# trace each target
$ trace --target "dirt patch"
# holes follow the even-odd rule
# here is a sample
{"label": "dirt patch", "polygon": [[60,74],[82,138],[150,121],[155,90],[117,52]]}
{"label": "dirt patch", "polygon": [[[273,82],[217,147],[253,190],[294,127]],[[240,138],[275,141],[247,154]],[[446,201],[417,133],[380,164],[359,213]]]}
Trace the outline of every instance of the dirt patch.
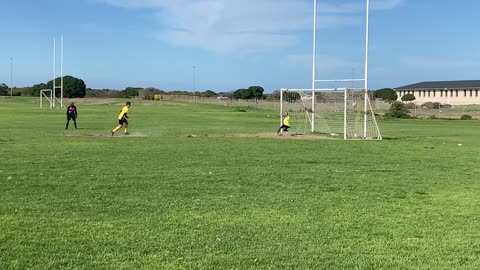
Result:
{"label": "dirt patch", "polygon": [[112,136],[111,133],[64,133],[63,136],[70,137],[109,137],[116,138],[121,137],[119,138],[136,137],[146,137],[146,135],[142,134],[132,134],[126,135],[119,133],[121,134],[116,134]]}
{"label": "dirt patch", "polygon": [[230,136],[227,135],[227,137],[240,137],[244,138],[246,137],[265,138],[286,139],[308,140],[328,140],[335,139],[334,137],[330,137],[325,135],[307,134],[287,134],[277,135],[274,133],[256,133],[252,134],[233,134]]}

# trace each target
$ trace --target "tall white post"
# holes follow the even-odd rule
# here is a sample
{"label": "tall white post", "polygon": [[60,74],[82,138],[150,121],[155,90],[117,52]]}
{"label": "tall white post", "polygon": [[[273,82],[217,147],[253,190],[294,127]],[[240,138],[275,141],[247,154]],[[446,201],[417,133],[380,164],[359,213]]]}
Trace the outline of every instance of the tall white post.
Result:
{"label": "tall white post", "polygon": [[314,0],[314,8],[313,29],[313,42],[312,69],[312,98],[311,127],[311,132],[314,132],[315,122],[315,93],[314,88],[315,90],[316,69],[316,30],[317,22],[316,24],[317,18],[317,0]]}
{"label": "tall white post", "polygon": [[195,93],[196,90],[196,66],[193,66],[193,89]]}
{"label": "tall white post", "polygon": [[[53,97],[55,97],[56,85],[55,85],[56,67],[56,41],[54,37],[53,42],[53,74],[52,89],[52,93]],[[53,107],[55,107],[55,99],[53,99]]]}
{"label": "tall white post", "polygon": [[60,107],[63,108],[63,55],[64,57],[63,48],[63,34],[61,37],[61,69],[61,87],[60,85],[61,90],[60,103]]}
{"label": "tall white post", "polygon": [[282,88],[280,91],[280,127],[283,123],[282,124],[283,109],[283,97],[284,91]]}
{"label": "tall white post", "polygon": [[13,58],[11,57],[11,76],[10,91],[11,92],[10,95],[12,98],[13,94]]}
{"label": "tall white post", "polygon": [[347,109],[348,101],[347,96],[348,90],[349,89],[345,88],[344,93],[344,126],[343,130],[344,136],[344,140],[347,140]]}
{"label": "tall white post", "polygon": [[371,1],[367,0],[366,7],[366,36],[365,40],[366,44],[365,49],[365,81],[364,79],[365,84],[364,103],[364,127],[363,138],[366,139],[367,135],[367,127],[368,105],[368,63],[369,41],[369,16],[370,2]]}

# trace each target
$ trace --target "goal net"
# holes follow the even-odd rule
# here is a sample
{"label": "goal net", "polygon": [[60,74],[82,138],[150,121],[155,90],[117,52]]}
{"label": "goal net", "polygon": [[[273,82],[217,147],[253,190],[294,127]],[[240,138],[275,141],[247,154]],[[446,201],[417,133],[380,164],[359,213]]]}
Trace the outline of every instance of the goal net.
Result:
{"label": "goal net", "polygon": [[311,132],[325,134],[342,137],[346,140],[357,139],[381,140],[381,136],[370,101],[364,90],[343,88],[343,89],[326,90],[316,89],[281,89],[281,114],[288,113],[290,116],[291,132],[295,134],[303,134]]}

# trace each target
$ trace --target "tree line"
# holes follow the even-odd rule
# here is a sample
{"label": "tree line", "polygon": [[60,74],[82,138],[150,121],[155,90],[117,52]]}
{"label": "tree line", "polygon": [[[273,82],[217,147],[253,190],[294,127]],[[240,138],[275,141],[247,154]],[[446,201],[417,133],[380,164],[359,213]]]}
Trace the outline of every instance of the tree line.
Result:
{"label": "tree line", "polygon": [[[69,98],[81,98],[86,97],[95,98],[138,98],[149,99],[157,95],[181,95],[203,97],[219,97],[231,99],[251,100],[270,99],[275,100],[280,98],[280,91],[276,90],[269,94],[264,94],[264,88],[260,86],[250,86],[246,88],[240,88],[233,91],[221,92],[217,93],[212,90],[208,90],[201,92],[184,91],[180,90],[166,91],[151,87],[144,88],[140,87],[127,87],[123,90],[107,89],[97,89],[87,88],[85,82],[81,79],[68,75],[63,77],[63,89],[64,97]],[[16,88],[12,91],[14,96],[39,96],[41,90],[53,88],[53,79],[45,83],[36,84],[30,87]],[[373,91],[373,98],[379,98],[391,102],[397,100],[397,95],[394,89],[390,88],[385,88]],[[0,96],[6,96],[10,95],[10,89],[5,83],[0,83]],[[411,101],[412,96],[406,95],[401,97],[403,101]],[[55,85],[58,87],[61,83],[61,77],[55,78]],[[57,87],[55,96],[60,97],[60,91]]]}
{"label": "tree line", "polygon": [[[251,86],[247,88],[243,88],[233,91],[216,93],[212,90],[201,91],[186,91],[180,90],[166,91],[151,87],[144,88],[140,87],[127,87],[123,90],[109,89],[98,89],[88,88],[83,80],[72,76],[67,75],[63,77],[63,93],[65,98],[82,98],[86,97],[97,98],[140,98],[149,99],[156,95],[181,95],[203,97],[213,97],[220,96],[224,98],[243,99],[253,99],[258,100],[266,97],[263,95],[264,89],[260,86]],[[12,91],[14,96],[39,96],[42,90],[52,89],[54,80],[47,81],[49,82],[36,84],[32,86],[20,88],[16,88]],[[2,83],[0,86],[0,96],[10,96],[10,87]],[[55,87],[61,86],[61,77],[55,78]],[[59,88],[56,88],[55,94],[58,98],[61,94]]]}

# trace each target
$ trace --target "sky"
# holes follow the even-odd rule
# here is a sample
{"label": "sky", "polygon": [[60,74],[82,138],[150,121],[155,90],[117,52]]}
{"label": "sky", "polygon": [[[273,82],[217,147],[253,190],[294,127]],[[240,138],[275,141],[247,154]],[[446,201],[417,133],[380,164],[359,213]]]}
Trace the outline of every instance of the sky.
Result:
{"label": "sky", "polygon": [[[57,40],[56,73],[60,77],[60,36],[64,36],[64,74],[83,79],[89,88],[123,89],[127,87],[154,87],[169,91],[175,90],[224,92],[255,85],[263,86],[267,93],[280,88],[312,88],[313,0],[0,0],[0,83],[23,87],[51,80],[53,75],[53,38]],[[477,33],[480,0],[445,1],[441,0],[371,0],[370,13],[368,89],[402,86],[423,81],[480,79],[480,37]],[[366,0],[317,0],[317,14],[316,79],[364,79]],[[317,83],[315,87],[362,87],[357,83],[346,82],[333,84]]]}

